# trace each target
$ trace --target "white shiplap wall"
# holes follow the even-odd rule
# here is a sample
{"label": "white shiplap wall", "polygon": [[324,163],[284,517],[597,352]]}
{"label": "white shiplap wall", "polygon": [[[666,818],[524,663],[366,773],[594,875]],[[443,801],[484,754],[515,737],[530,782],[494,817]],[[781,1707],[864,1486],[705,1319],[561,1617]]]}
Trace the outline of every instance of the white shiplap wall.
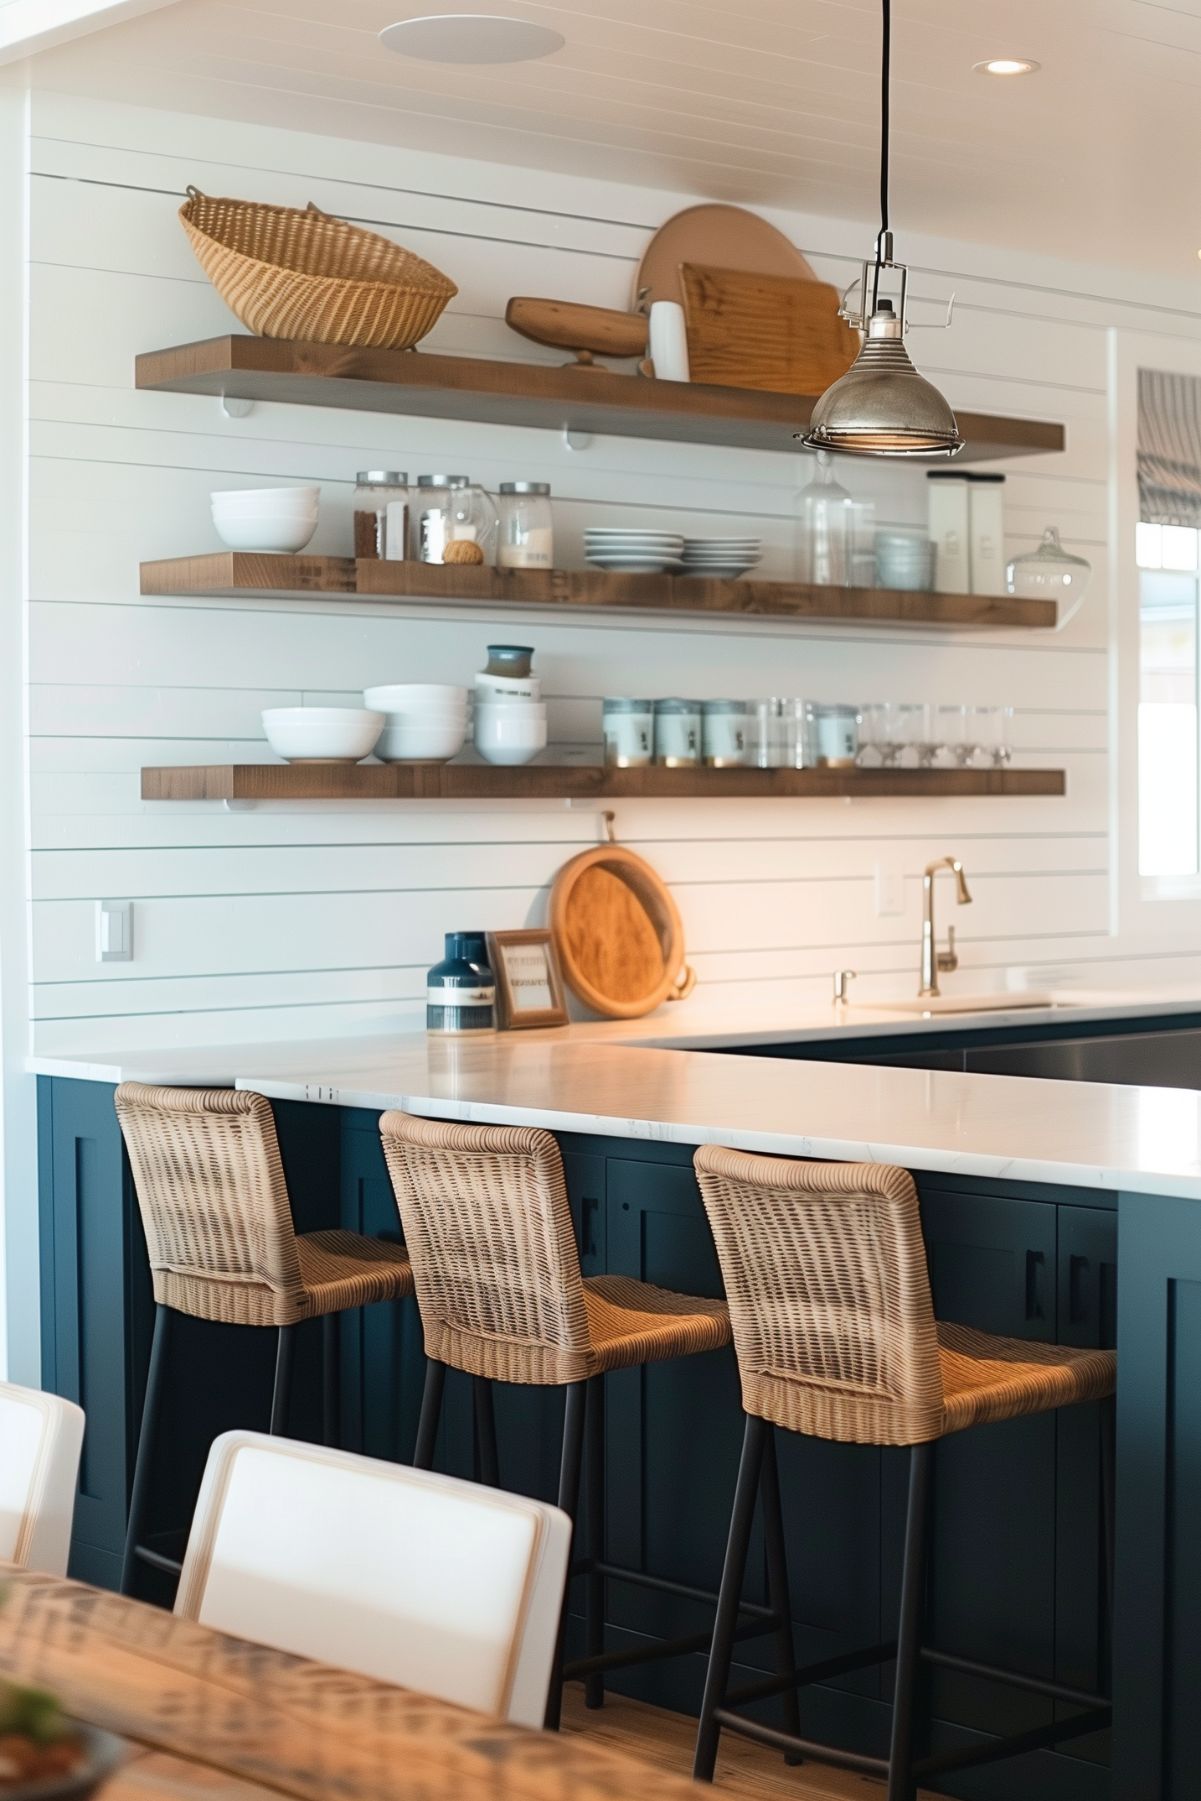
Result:
{"label": "white shiplap wall", "polygon": [[[790,457],[606,438],[571,453],[549,433],[264,405],[232,421],[209,399],[133,391],[136,352],[230,330],[232,319],[199,270],[174,216],[185,186],[324,207],[394,235],[446,270],[461,289],[429,348],[539,360],[500,320],[515,291],[624,305],[647,231],[689,198],[41,94],[34,96],[31,193],[30,668],[32,1019],[37,1049],[319,1034],[411,1015],[445,927],[537,923],[556,867],[598,835],[596,811],[548,804],[467,807],[142,805],[140,765],[269,758],[257,718],[264,705],[353,700],[365,682],[469,679],[489,637],[530,637],[551,703],[552,738],[575,743],[596,736],[604,692],[768,693],[1014,704],[1018,761],[1067,767],[1067,801],[626,804],[618,828],[674,884],[700,980],[749,996],[787,978],[801,995],[825,995],[831,968],[849,962],[901,993],[912,984],[922,863],[953,848],[971,872],[976,905],[957,922],[973,988],[1010,966],[1086,972],[1121,949],[1107,938],[1106,328],[1115,321],[1191,334],[1188,314],[1143,311],[1127,274],[1105,288],[1086,270],[1001,280],[983,250],[929,249],[916,288],[934,307],[959,290],[954,330],[915,339],[917,358],[959,405],[1066,421],[1068,453],[1009,465],[1009,552],[1030,548],[1049,520],[1097,567],[1089,603],[1059,636],[959,636],[700,622],[621,621],[318,601],[282,604],[138,598],[138,560],[212,548],[208,490],[237,481],[320,480],[326,497],[316,550],[345,548],[352,472],[363,464],[466,469],[490,486],[507,476],[549,479],[557,498],[561,560],[577,561],[584,520],[625,518],[762,532],[771,573],[791,568],[793,491],[812,469]],[[823,276],[845,285],[868,232],[840,223],[779,216]],[[926,500],[919,471],[854,467],[846,480],[889,520],[921,520]],[[99,896],[134,900],[136,957],[125,965],[95,962],[93,908]],[[876,868],[904,872],[905,916],[876,916]]]}

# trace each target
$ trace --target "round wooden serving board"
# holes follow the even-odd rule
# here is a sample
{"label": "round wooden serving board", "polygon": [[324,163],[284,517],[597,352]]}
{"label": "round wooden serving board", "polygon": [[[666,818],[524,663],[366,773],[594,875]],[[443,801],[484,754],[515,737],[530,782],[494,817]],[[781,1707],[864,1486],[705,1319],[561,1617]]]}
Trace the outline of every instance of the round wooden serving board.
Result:
{"label": "round wooden serving board", "polygon": [[783,233],[750,210],[727,204],[707,203],[685,209],[661,225],[648,242],[634,279],[633,308],[646,311],[655,300],[685,301],[680,265],[691,264],[804,280],[816,279],[810,264]]}
{"label": "round wooden serving board", "polygon": [[624,847],[608,844],[584,852],[567,863],[556,876],[550,899],[550,925],[566,983],[588,1007],[609,1018],[634,1018],[651,1012],[666,1000],[683,998],[695,984],[693,972],[685,967],[683,926],[673,898],[660,877],[643,859]]}

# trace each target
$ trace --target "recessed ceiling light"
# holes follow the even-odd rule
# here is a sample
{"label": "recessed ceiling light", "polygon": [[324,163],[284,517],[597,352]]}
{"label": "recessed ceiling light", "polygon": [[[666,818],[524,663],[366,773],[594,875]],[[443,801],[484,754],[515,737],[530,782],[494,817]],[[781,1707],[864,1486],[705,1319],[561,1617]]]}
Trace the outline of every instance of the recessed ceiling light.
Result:
{"label": "recessed ceiling light", "polygon": [[564,47],[565,37],[550,28],[521,19],[499,16],[449,13],[403,19],[380,31],[380,42],[398,54],[423,60],[456,64],[505,64],[545,57]]}
{"label": "recessed ceiling light", "polygon": [[1029,74],[1037,71],[1041,65],[1036,61],[1030,59],[1012,58],[994,58],[973,65],[974,72],[997,76],[1016,76]]}

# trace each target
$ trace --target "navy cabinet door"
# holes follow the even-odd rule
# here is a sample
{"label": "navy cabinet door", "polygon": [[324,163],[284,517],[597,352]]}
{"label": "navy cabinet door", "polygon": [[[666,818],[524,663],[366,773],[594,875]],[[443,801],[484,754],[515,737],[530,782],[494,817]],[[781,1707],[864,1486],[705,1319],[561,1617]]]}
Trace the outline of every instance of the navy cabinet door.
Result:
{"label": "navy cabinet door", "polygon": [[[1100,1407],[1064,1408],[1057,1418],[1056,1677],[1060,1682],[1094,1692],[1106,1692],[1109,1663],[1109,1626],[1104,1605]],[[1113,1347],[1117,1341],[1117,1211],[1086,1207],[1059,1206],[1058,1219],[1057,1342],[1083,1347]],[[1108,1734],[1072,1742],[1073,1756],[1108,1761]]]}
{"label": "navy cabinet door", "polygon": [[[946,1438],[936,1449],[931,1596],[931,1641],[942,1649],[1050,1679],[1055,1671],[1056,1425],[1053,1414],[988,1425]],[[1052,1204],[923,1186],[922,1214],[937,1317],[1015,1338],[1054,1340],[1056,1333],[1056,1208]],[[935,1718],[987,1732],[1017,1731],[1050,1718],[1050,1703],[1038,1697],[943,1671],[933,1681]],[[891,1565],[885,1591],[886,1619],[895,1618],[904,1460],[890,1454],[887,1534]]]}

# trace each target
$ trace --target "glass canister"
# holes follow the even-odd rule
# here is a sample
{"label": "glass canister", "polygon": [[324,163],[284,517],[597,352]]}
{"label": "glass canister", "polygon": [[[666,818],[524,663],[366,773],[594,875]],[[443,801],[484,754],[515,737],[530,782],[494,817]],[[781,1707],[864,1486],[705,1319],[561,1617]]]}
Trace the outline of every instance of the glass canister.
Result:
{"label": "glass canister", "polygon": [[553,523],[549,484],[544,482],[513,481],[500,483],[497,505],[498,523],[497,563],[502,568],[549,569],[554,567]]}
{"label": "glass canister", "polygon": [[1089,561],[1064,550],[1057,527],[1047,526],[1037,549],[1013,559],[1007,566],[1006,585],[1010,594],[1026,598],[1052,599],[1060,603],[1078,603],[1091,576]]}
{"label": "glass canister", "polygon": [[696,701],[677,698],[667,698],[654,701],[654,755],[656,764],[669,767],[695,767],[701,762],[702,728],[701,704]]}
{"label": "glass canister", "polygon": [[625,697],[605,697],[602,707],[602,726],[605,766],[626,768],[648,766],[653,762],[655,725],[654,702],[647,700]]}
{"label": "glass canister", "polygon": [[419,475],[411,511],[412,552],[416,560],[433,564],[455,563],[465,565],[490,563],[494,560],[497,525],[496,512],[489,496],[466,475]]}
{"label": "glass canister", "polygon": [[[407,554],[408,477],[404,472],[380,470],[358,471],[352,502],[353,520],[354,556],[359,559],[404,558]],[[389,508],[398,509],[391,516],[393,524],[389,525]]]}
{"label": "glass canister", "polygon": [[745,766],[751,758],[751,722],[749,706],[746,701],[726,699],[704,701],[702,711],[702,739],[704,764],[711,767]]}
{"label": "glass canister", "polygon": [[853,767],[859,752],[859,709],[844,703],[810,703],[806,709],[806,763],[822,767]]}

